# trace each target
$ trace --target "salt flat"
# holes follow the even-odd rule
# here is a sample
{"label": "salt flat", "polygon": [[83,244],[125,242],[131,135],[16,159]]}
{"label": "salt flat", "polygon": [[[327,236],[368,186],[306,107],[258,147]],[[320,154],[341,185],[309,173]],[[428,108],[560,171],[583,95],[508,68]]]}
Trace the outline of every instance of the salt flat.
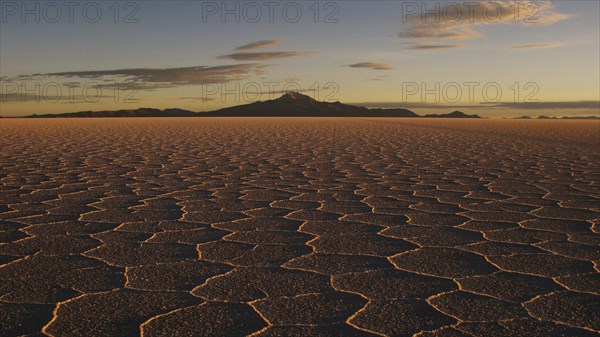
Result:
{"label": "salt flat", "polygon": [[600,326],[600,262],[600,125],[598,121],[557,121],[291,118],[200,118],[130,119],[1,119],[0,286],[0,335],[118,336],[414,336],[596,336]]}

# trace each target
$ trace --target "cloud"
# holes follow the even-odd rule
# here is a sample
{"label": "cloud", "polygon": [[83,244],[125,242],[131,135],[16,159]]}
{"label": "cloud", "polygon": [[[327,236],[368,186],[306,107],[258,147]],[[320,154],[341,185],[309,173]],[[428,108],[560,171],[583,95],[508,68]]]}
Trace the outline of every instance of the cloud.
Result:
{"label": "cloud", "polygon": [[512,46],[511,49],[539,49],[556,48],[561,46],[561,44],[556,44],[558,43],[554,44],[529,44]]}
{"label": "cloud", "polygon": [[476,107],[476,105],[461,105],[441,104],[437,103],[415,102],[358,102],[356,103],[350,103],[348,104],[359,106],[376,109],[378,108],[385,109],[405,108],[410,109],[420,108],[437,109],[448,109],[471,108]]}
{"label": "cloud", "polygon": [[410,42],[406,43],[401,43],[404,45],[408,45],[410,49],[421,50],[438,50],[451,49],[464,48],[465,46],[466,45],[446,44],[434,44],[422,42]]}
{"label": "cloud", "polygon": [[31,102],[40,103],[58,103],[62,104],[85,103],[94,103],[102,99],[114,99],[114,95],[90,95],[88,98],[78,94],[73,94],[67,93],[66,90],[60,93],[55,92],[46,94],[40,93],[0,93],[0,102],[4,104],[11,103],[27,103]]}
{"label": "cloud", "polygon": [[560,101],[558,102],[502,102],[494,105],[491,107],[511,108],[526,109],[530,110],[563,109],[594,109],[600,112],[600,101]]}
{"label": "cloud", "polygon": [[556,102],[509,102],[491,103],[469,104],[450,104],[438,103],[416,102],[370,102],[348,103],[354,105],[363,106],[369,108],[393,109],[397,108],[414,109],[420,108],[425,109],[474,109],[478,108],[483,109],[508,109],[531,110],[556,110],[560,109],[565,110],[596,110],[600,115],[600,101],[560,101]]}
{"label": "cloud", "polygon": [[583,109],[594,109],[600,112],[600,101],[558,101],[556,102],[509,102],[491,103],[469,104],[450,104],[438,103],[416,102],[370,102],[348,103],[350,104],[372,108],[418,108],[441,109],[476,108],[485,108],[512,109],[535,110],[572,109],[570,110]]}
{"label": "cloud", "polygon": [[396,69],[391,65],[379,62],[358,62],[360,63],[356,63],[348,65],[349,67],[358,68],[366,68],[374,70],[391,70]]}
{"label": "cloud", "polygon": [[134,83],[138,88],[147,89],[165,87],[172,87],[184,85],[193,85],[209,83],[220,83],[243,80],[253,74],[258,75],[263,73],[269,65],[247,64],[238,64],[240,65],[206,66],[180,67],[178,68],[134,68],[111,70],[102,70],[80,71],[60,72],[26,75],[21,75],[12,80],[29,80],[59,78],[77,78],[111,82],[116,83]]}
{"label": "cloud", "polygon": [[513,0],[501,0],[491,1],[479,0],[475,1],[443,3],[433,3],[422,2],[420,10],[414,7],[409,11],[408,6],[402,19],[408,26],[398,35],[403,38],[462,40],[474,39],[483,36],[481,32],[475,28],[486,25],[511,24],[536,25],[550,25],[571,18],[571,15],[558,12],[550,0],[525,2]]}
{"label": "cloud", "polygon": [[310,54],[309,52],[299,51],[281,51],[279,52],[264,52],[242,53],[236,53],[225,55],[219,56],[220,59],[229,59],[241,61],[262,61],[275,59],[282,58],[296,57],[303,56]]}
{"label": "cloud", "polygon": [[263,40],[247,44],[236,48],[235,50],[243,51],[246,50],[250,50],[259,49],[280,44],[284,41],[280,39],[276,39],[274,40]]}
{"label": "cloud", "polygon": [[422,25],[409,27],[404,31],[398,34],[401,38],[429,38],[455,40],[465,40],[479,38],[482,34],[471,27],[458,25],[456,26],[440,24],[424,24]]}
{"label": "cloud", "polygon": [[207,101],[212,101],[216,100],[216,98],[210,97],[203,97],[197,96],[199,97],[189,96],[183,96],[185,97],[180,97],[168,98],[165,99],[169,100],[194,100],[206,102]]}
{"label": "cloud", "polygon": [[302,88],[298,83],[298,86],[293,88],[289,88],[288,90],[278,90],[262,91],[258,91],[248,90],[246,93],[250,95],[256,95],[260,96],[267,95],[270,99],[278,97],[284,94],[285,94],[291,90],[295,92],[302,93],[314,93],[318,92],[318,89],[314,88]]}

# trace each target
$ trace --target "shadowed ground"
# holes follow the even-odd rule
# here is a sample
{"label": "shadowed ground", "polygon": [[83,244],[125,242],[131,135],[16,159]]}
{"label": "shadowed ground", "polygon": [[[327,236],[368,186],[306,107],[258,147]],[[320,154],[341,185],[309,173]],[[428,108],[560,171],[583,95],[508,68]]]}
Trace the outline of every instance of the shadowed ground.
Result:
{"label": "shadowed ground", "polygon": [[412,336],[596,336],[600,326],[599,227],[600,218],[600,124],[596,121],[434,120],[299,118],[224,118],[182,119],[1,119],[0,286],[0,336],[47,334],[57,336]]}

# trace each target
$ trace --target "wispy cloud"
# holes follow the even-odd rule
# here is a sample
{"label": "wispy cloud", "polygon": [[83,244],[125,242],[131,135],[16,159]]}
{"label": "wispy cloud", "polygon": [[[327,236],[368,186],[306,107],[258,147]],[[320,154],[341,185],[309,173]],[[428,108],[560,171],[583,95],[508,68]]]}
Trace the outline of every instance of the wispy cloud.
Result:
{"label": "wispy cloud", "polygon": [[310,52],[298,51],[283,51],[279,52],[265,52],[243,53],[236,53],[225,55],[218,57],[221,59],[230,59],[240,61],[262,61],[282,58],[286,58],[304,56],[310,54]]}
{"label": "wispy cloud", "polygon": [[566,109],[595,109],[600,115],[600,101],[559,101],[557,102],[504,102],[498,103],[493,105],[493,107],[514,108],[533,110]]}
{"label": "wispy cloud", "polygon": [[476,105],[463,105],[441,104],[437,103],[415,102],[356,102],[354,103],[348,103],[353,105],[366,107],[369,108],[374,108],[391,109],[396,108],[417,109],[421,108],[434,109],[448,109],[471,108],[476,107]]}
{"label": "wispy cloud", "polygon": [[461,40],[473,39],[481,36],[482,34],[471,27],[464,25],[447,25],[439,23],[441,24],[415,24],[410,26],[404,31],[399,33],[399,36],[403,38],[433,38],[438,39]]}
{"label": "wispy cloud", "polygon": [[169,87],[185,85],[193,85],[209,83],[221,83],[242,80],[252,75],[261,75],[269,65],[249,64],[237,64],[239,65],[207,66],[180,67],[178,68],[134,68],[110,70],[76,71],[47,73],[43,73],[30,75],[21,75],[12,80],[30,80],[60,78],[71,78],[87,79],[111,82],[121,81],[138,84],[145,89],[151,87]]}
{"label": "wispy cloud", "polygon": [[595,110],[600,114],[600,101],[556,101],[554,102],[509,102],[491,103],[469,104],[450,104],[438,103],[416,102],[366,102],[350,103],[350,104],[372,108],[417,108],[440,109],[476,108],[512,109],[535,110],[552,110],[557,109],[574,110],[578,109]]}
{"label": "wispy cloud", "polygon": [[356,68],[366,68],[374,70],[391,70],[395,69],[393,66],[385,63],[377,62],[358,62],[360,63],[356,63],[348,65],[349,67]]}
{"label": "wispy cloud", "polygon": [[406,45],[411,49],[420,50],[436,50],[453,49],[464,48],[465,46],[466,45],[448,44],[435,44],[424,42],[409,42],[401,44]]}
{"label": "wispy cloud", "polygon": [[511,49],[540,49],[557,48],[563,46],[560,44],[556,43],[552,43],[550,44],[528,44],[512,46]]}
{"label": "wispy cloud", "polygon": [[404,21],[408,26],[398,35],[403,38],[462,40],[474,39],[483,35],[477,28],[484,25],[513,24],[535,25],[550,25],[568,19],[573,16],[556,11],[551,1],[533,1],[525,4],[521,1],[511,0],[497,0],[492,2],[483,0],[464,2],[455,2],[451,5],[435,3],[423,3],[424,10],[413,14],[405,14]]}
{"label": "wispy cloud", "polygon": [[213,97],[204,97],[196,96],[198,97],[192,96],[185,96],[184,97],[180,97],[168,98],[165,99],[169,100],[182,100],[201,101],[205,102],[208,101],[213,101],[217,99]]}
{"label": "wispy cloud", "polygon": [[48,102],[64,104],[83,103],[88,103],[92,100],[105,99],[114,99],[114,96],[110,95],[102,95],[90,97],[85,97],[81,95],[59,94],[56,95],[52,94],[47,95],[31,93],[32,94],[22,93],[0,93],[0,102],[4,104],[9,103],[44,102]]}
{"label": "wispy cloud", "polygon": [[276,39],[272,40],[263,40],[255,42],[250,43],[236,48],[235,50],[242,51],[259,49],[268,47],[281,44],[284,41],[280,39]]}
{"label": "wispy cloud", "polygon": [[[266,95],[271,99],[280,96],[290,91],[288,90],[279,90],[263,91],[259,91],[249,90],[248,89],[247,94],[252,95],[257,95],[261,96]],[[292,91],[302,93],[309,93],[307,94],[318,92],[318,89],[314,88],[296,88]]]}

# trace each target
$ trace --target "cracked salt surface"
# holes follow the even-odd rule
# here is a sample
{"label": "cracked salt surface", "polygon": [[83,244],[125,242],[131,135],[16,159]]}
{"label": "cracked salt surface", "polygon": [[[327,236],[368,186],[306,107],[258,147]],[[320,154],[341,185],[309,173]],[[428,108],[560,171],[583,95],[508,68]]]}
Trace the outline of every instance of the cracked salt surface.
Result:
{"label": "cracked salt surface", "polygon": [[597,122],[319,118],[226,118],[204,119],[101,119],[3,120],[1,126],[0,279],[0,335],[101,336],[413,336],[596,336],[600,327],[599,227],[600,219],[600,131]]}

